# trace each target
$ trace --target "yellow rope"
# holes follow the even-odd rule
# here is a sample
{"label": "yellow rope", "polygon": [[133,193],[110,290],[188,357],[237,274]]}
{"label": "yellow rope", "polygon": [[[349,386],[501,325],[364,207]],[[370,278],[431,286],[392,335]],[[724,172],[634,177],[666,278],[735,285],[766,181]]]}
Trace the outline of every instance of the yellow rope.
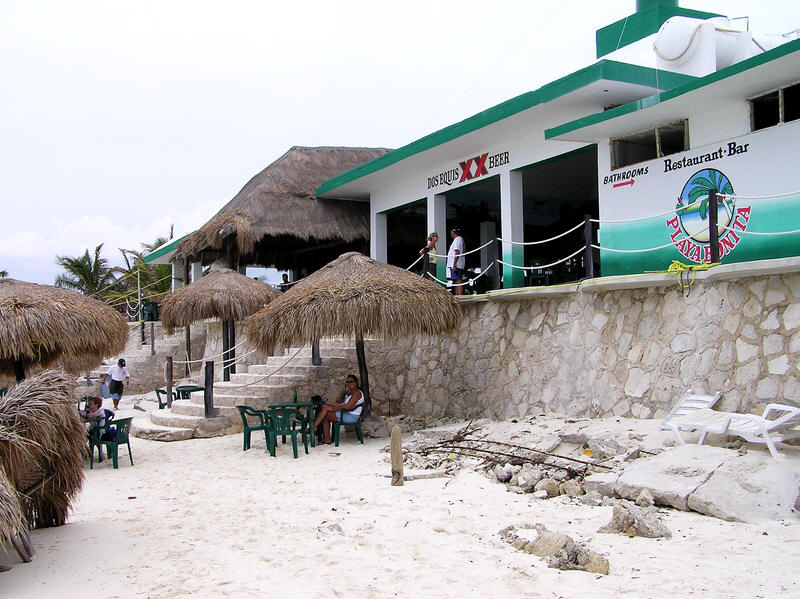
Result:
{"label": "yellow rope", "polygon": [[[667,270],[668,275],[678,275],[678,286],[682,289],[688,289],[695,283],[695,273],[699,270],[706,270],[712,267],[720,264],[721,263],[685,264],[679,261],[675,260],[670,265]],[[684,281],[684,273],[686,273],[686,278]],[[689,273],[691,273],[691,281],[689,278]]]}

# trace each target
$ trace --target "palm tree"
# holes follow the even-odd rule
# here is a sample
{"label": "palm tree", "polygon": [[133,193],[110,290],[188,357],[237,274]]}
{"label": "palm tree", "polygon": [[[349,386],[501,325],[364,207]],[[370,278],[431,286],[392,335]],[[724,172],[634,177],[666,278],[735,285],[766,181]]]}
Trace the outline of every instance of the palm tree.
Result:
{"label": "palm tree", "polygon": [[137,308],[138,292],[140,285],[143,301],[160,302],[164,295],[171,290],[171,265],[149,265],[144,262],[144,255],[167,242],[166,238],[160,237],[150,244],[142,243],[142,251],[119,248],[125,265],[113,269],[114,273],[118,275],[117,285],[112,295],[115,304],[127,304],[128,308]]}
{"label": "palm tree", "polygon": [[5,270],[0,270],[0,278],[3,278],[8,277],[8,272]]}
{"label": "palm tree", "polygon": [[115,279],[113,271],[107,267],[107,261],[99,255],[104,244],[100,244],[95,248],[93,258],[89,253],[88,248],[82,257],[57,256],[56,263],[63,268],[66,272],[57,276],[54,282],[55,286],[61,287],[78,291],[86,295],[97,297],[104,295],[114,283]]}

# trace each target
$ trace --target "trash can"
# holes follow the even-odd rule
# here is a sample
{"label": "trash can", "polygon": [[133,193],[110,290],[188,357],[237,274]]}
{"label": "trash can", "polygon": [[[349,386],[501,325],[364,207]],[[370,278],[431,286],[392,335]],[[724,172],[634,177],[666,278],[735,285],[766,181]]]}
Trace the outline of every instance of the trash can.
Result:
{"label": "trash can", "polygon": [[158,321],[159,317],[159,306],[156,302],[152,302],[146,301],[143,305],[143,317],[145,321]]}

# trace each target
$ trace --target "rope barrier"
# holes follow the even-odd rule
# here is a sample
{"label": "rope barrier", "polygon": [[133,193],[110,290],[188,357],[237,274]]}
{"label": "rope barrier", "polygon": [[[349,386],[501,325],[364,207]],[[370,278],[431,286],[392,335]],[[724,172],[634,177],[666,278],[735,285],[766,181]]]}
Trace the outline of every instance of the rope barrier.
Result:
{"label": "rope barrier", "polygon": [[[218,354],[203,358],[198,360],[188,361],[173,361],[174,364],[201,363],[205,361],[211,361],[215,358],[224,356],[226,352],[223,352]],[[235,346],[229,349],[228,351],[232,351],[247,343],[247,338]]]}
{"label": "rope barrier", "polygon": [[498,263],[513,268],[524,270],[528,270],[533,271],[552,267],[564,262],[574,257],[584,251],[585,251],[585,247],[582,247],[573,253],[555,262],[548,264],[543,265],[527,266],[520,266],[498,260]]}
{"label": "rope barrier", "polygon": [[[481,246],[472,250],[464,252],[459,254],[459,257],[468,255],[481,250],[494,242],[494,239],[487,242]],[[448,258],[448,254],[437,254],[429,253],[428,256],[434,256],[438,258]]]}
{"label": "rope barrier", "polygon": [[[660,246],[650,248],[636,249],[617,249],[602,247],[598,245],[592,244],[591,247],[602,251],[606,251],[620,253],[641,253],[658,250],[673,246],[675,242],[671,242]],[[682,238],[679,242],[684,240]]]}
{"label": "rope barrier", "polygon": [[[421,254],[410,266],[405,269],[406,270],[408,271],[412,269],[423,257]],[[436,255],[434,254],[428,254],[431,255]]]}
{"label": "rope barrier", "polygon": [[584,226],[585,222],[580,222],[579,224],[572,228],[560,234],[545,240],[526,242],[520,242],[502,239],[503,238],[497,238],[500,242],[509,244],[514,245],[523,245],[521,246],[541,244],[556,240],[577,230]]}
{"label": "rope barrier", "polygon": [[[697,270],[706,270],[714,266],[719,265],[719,263],[708,263],[689,265],[676,260],[671,263],[667,270],[667,274],[674,276],[678,275],[678,285],[681,289],[685,289],[688,298],[689,288],[694,284]],[[689,278],[689,273],[691,273],[691,281]],[[684,281],[684,274],[687,276]]]}
{"label": "rope barrier", "polygon": [[231,385],[226,388],[241,388],[250,386],[256,384],[265,380],[282,369],[290,362],[294,359],[305,346],[305,344],[298,348],[296,352],[285,362],[274,371],[257,380],[250,383],[239,385]]}
{"label": "rope barrier", "polygon": [[726,194],[718,193],[716,197],[723,197],[735,200],[737,199],[748,200],[759,200],[777,198],[786,197],[794,195],[800,195],[800,191],[794,191],[785,193],[762,196],[744,196],[736,194]]}
{"label": "rope barrier", "polygon": [[486,269],[475,277],[470,279],[466,282],[458,283],[454,283],[451,281],[443,281],[428,273],[431,279],[445,286],[459,287],[468,285],[473,286],[474,282],[484,275],[494,263],[494,261],[488,265]]}

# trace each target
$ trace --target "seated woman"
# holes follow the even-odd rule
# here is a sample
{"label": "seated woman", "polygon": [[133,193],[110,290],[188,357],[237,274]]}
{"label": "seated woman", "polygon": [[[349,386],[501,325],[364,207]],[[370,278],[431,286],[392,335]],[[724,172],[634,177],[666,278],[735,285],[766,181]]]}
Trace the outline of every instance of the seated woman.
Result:
{"label": "seated woman", "polygon": [[[86,410],[81,410],[80,414],[85,420],[96,419],[91,421],[88,433],[90,438],[95,428],[105,428],[106,421],[114,416],[113,411],[102,408],[102,399],[98,397],[92,397],[88,400]],[[102,446],[98,445],[99,462],[102,462],[103,458]]]}
{"label": "seated woman", "polygon": [[[364,398],[358,387],[358,378],[353,374],[346,376],[344,392],[338,402],[328,402],[322,405],[321,409],[314,422],[313,432],[322,424],[323,438],[322,443],[331,444],[331,427],[333,422],[341,422],[345,424],[354,423],[359,419],[363,408]],[[344,412],[341,410],[353,410]]]}

